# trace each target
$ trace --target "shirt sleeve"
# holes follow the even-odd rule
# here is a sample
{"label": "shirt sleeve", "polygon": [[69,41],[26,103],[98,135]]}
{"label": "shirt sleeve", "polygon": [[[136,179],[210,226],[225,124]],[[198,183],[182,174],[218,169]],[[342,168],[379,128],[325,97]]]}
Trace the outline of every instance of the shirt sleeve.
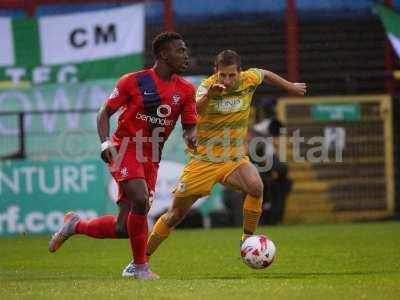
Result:
{"label": "shirt sleeve", "polygon": [[114,89],[106,101],[106,105],[110,108],[115,111],[119,109],[121,107],[127,104],[128,100],[127,83],[128,81],[127,76],[123,76],[118,80]]}
{"label": "shirt sleeve", "polygon": [[184,106],[181,115],[181,123],[189,125],[190,124],[196,124],[197,122],[197,114],[196,107],[195,94],[195,90],[193,86],[191,86],[188,90],[187,96],[184,102]]}
{"label": "shirt sleeve", "polygon": [[252,84],[256,85],[256,86],[260,85],[263,81],[264,77],[261,69],[255,68],[251,68],[246,71],[248,78]]}
{"label": "shirt sleeve", "polygon": [[203,96],[207,94],[208,90],[212,84],[214,78],[213,77],[215,76],[212,76],[207,79],[203,80],[200,85],[197,89],[196,94],[196,102],[200,100]]}
{"label": "shirt sleeve", "polygon": [[208,88],[203,85],[200,85],[197,90],[195,98],[196,102],[200,100],[203,96],[207,94],[208,90]]}

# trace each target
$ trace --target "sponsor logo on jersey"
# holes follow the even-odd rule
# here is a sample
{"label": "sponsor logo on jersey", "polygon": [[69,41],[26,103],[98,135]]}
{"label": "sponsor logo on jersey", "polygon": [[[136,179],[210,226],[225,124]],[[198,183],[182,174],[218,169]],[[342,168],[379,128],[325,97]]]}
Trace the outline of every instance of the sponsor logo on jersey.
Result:
{"label": "sponsor logo on jersey", "polygon": [[164,126],[172,126],[174,122],[174,120],[170,120],[166,118],[171,115],[172,110],[170,106],[167,104],[163,104],[157,107],[157,116],[159,117],[153,116],[151,116],[143,113],[137,112],[136,117],[136,119],[142,120],[150,123],[155,125]]}
{"label": "sponsor logo on jersey", "polygon": [[171,112],[171,108],[170,106],[166,104],[164,104],[160,105],[157,109],[157,115],[161,118],[165,118],[169,116],[170,116]]}
{"label": "sponsor logo on jersey", "polygon": [[147,96],[151,95],[155,95],[155,92],[144,91],[144,95]]}
{"label": "sponsor logo on jersey", "polygon": [[173,105],[177,105],[179,104],[181,99],[180,95],[176,94],[175,93],[172,97],[172,103]]}
{"label": "sponsor logo on jersey", "polygon": [[241,99],[237,98],[226,98],[228,99],[223,99],[219,101],[216,102],[217,109],[219,112],[226,113],[241,111],[242,103]]}

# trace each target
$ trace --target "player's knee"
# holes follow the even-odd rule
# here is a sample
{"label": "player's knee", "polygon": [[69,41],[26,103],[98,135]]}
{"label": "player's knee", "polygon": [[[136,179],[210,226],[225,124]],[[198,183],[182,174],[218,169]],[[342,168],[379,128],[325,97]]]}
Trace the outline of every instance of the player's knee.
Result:
{"label": "player's knee", "polygon": [[255,179],[249,182],[248,189],[247,193],[252,196],[255,197],[260,197],[263,195],[263,191],[264,187],[263,182],[258,178]]}
{"label": "player's knee", "polygon": [[176,213],[172,212],[168,213],[167,214],[165,220],[168,226],[171,227],[176,227],[174,226],[178,225],[180,219],[179,217]]}
{"label": "player's knee", "polygon": [[146,193],[141,193],[143,194],[138,194],[131,200],[132,202],[132,206],[131,206],[133,211],[140,214],[147,214],[147,213],[149,209],[149,195]]}
{"label": "player's knee", "polygon": [[185,215],[184,211],[178,208],[173,208],[166,213],[165,220],[169,227],[173,227],[177,226],[184,217]]}

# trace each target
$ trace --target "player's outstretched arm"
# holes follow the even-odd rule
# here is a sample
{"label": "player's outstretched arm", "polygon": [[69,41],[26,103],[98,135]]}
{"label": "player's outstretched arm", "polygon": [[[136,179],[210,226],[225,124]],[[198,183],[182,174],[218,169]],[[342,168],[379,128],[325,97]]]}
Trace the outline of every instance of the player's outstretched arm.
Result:
{"label": "player's outstretched arm", "polygon": [[306,94],[307,89],[307,85],[304,83],[295,83],[288,81],[282,77],[270,71],[266,70],[262,70],[263,76],[264,78],[264,82],[281,88],[286,90],[290,93],[295,95],[302,96]]}

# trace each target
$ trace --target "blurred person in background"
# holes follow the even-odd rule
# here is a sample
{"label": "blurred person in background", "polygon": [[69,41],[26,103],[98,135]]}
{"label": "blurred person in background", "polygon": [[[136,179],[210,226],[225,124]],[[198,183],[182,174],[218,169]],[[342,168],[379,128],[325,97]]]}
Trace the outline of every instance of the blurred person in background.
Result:
{"label": "blurred person in background", "polygon": [[[252,156],[249,156],[251,161],[257,168],[264,187],[263,192],[262,214],[260,220],[260,224],[265,224],[272,225],[281,223],[283,221],[286,199],[291,190],[292,182],[288,176],[288,166],[286,162],[280,161],[272,140],[279,136],[282,125],[275,117],[270,117],[256,124],[249,129],[248,138],[250,146],[254,138],[262,138],[265,142],[255,144],[255,154],[259,157],[265,158],[262,160],[254,160]],[[242,192],[225,187],[223,195],[223,202],[228,212],[230,224],[234,226],[240,226],[243,221],[242,212],[243,202],[246,195]],[[269,161],[270,163],[269,167],[264,168]]]}
{"label": "blurred person in background", "polygon": [[[178,75],[186,70],[189,64],[189,56],[184,40],[179,34],[172,32],[165,32],[154,38],[152,45],[155,62],[153,68],[124,75],[119,79],[113,92],[98,113],[98,132],[101,142],[101,157],[108,165],[111,173],[118,185],[118,202],[119,212],[118,216],[103,216],[89,220],[82,220],[75,212],[66,213],[63,225],[50,241],[49,248],[50,252],[56,252],[68,238],[75,234],[81,234],[96,238],[129,238],[132,252],[133,262],[128,265],[129,272],[124,271],[122,276],[132,276],[138,279],[159,279],[158,275],[152,272],[149,267],[146,254],[146,246],[148,231],[147,214],[149,210],[154,192],[161,153],[164,144],[180,116],[183,129],[183,136],[189,148],[193,148],[195,144],[195,126],[197,119],[195,100],[195,90],[192,84],[188,82]],[[110,139],[110,117],[121,108],[121,113],[118,120],[118,127]]]}
{"label": "blurred person in background", "polygon": [[277,119],[273,117],[264,120],[256,124],[250,129],[249,136],[249,141],[251,138],[260,137],[266,139],[266,143],[258,143],[256,149],[257,157],[264,157],[270,161],[270,167],[264,171],[263,167],[266,162],[251,160],[258,168],[261,179],[264,185],[263,198],[263,211],[260,222],[262,224],[267,224],[272,225],[280,223],[283,221],[286,199],[291,190],[292,182],[288,175],[288,167],[287,163],[280,160],[273,142],[279,137],[282,126],[281,122]]}

